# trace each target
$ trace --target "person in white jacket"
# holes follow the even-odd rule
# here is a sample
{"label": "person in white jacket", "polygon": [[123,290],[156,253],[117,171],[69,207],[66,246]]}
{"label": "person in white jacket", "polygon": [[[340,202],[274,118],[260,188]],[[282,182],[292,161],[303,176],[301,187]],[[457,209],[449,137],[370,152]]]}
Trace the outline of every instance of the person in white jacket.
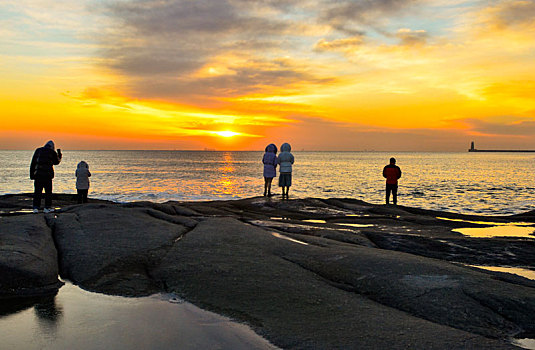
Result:
{"label": "person in white jacket", "polygon": [[281,152],[277,158],[277,162],[279,165],[280,176],[279,177],[279,185],[282,189],[282,198],[288,198],[289,187],[291,186],[292,182],[292,165],[294,162],[294,157],[292,153],[290,153],[291,149],[291,145],[288,143],[283,143],[280,148]]}
{"label": "person in white jacket", "polygon": [[270,144],[266,147],[264,156],[262,161],[264,165],[263,175],[265,180],[264,192],[264,196],[272,197],[271,190],[272,179],[276,176],[277,156],[276,157],[277,149],[276,144]]}
{"label": "person in white jacket", "polygon": [[79,204],[88,202],[88,192],[90,183],[89,178],[91,175],[88,164],[84,161],[78,162],[77,168],[75,172],[76,180],[76,187],[78,195],[78,202]]}

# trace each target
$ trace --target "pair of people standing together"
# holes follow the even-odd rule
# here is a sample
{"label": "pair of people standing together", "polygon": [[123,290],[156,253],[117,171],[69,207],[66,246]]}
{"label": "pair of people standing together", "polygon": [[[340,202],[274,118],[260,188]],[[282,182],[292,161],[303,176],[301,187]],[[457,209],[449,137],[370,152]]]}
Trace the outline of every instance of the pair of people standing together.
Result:
{"label": "pair of people standing together", "polygon": [[288,198],[289,189],[292,183],[292,165],[294,162],[294,157],[291,151],[291,145],[287,143],[281,144],[281,153],[277,157],[277,148],[275,144],[270,144],[266,147],[264,156],[262,161],[264,165],[264,169],[263,174],[265,182],[264,191],[264,196],[272,196],[271,187],[273,178],[276,176],[276,168],[279,164],[279,185],[282,189],[282,198]]}
{"label": "pair of people standing together", "polygon": [[[55,150],[55,145],[53,141],[48,141],[44,146],[36,149],[33,155],[30,167],[30,179],[34,180],[33,212],[38,213],[41,203],[41,198],[43,190],[45,191],[45,204],[44,213],[55,211],[52,207],[52,180],[54,177],[54,165],[58,165],[62,159],[62,154],[60,149]],[[78,194],[78,203],[88,203],[87,197],[89,188],[89,178],[91,175],[88,164],[84,161],[80,161],[75,172],[76,179],[76,186]]]}

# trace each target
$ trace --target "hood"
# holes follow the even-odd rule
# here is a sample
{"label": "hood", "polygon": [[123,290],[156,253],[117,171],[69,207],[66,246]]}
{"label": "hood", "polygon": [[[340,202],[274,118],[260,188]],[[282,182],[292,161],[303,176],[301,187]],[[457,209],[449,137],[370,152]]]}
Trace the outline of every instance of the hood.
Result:
{"label": "hood", "polygon": [[55,145],[53,141],[51,140],[47,142],[44,147],[47,148],[51,148],[49,149],[55,150]]}
{"label": "hood", "polygon": [[276,154],[278,150],[277,149],[276,145],[274,144],[270,144],[265,148],[265,152],[273,153]]}
{"label": "hood", "polygon": [[87,168],[87,169],[89,168],[88,164],[84,161],[80,161],[77,166],[77,168]]}
{"label": "hood", "polygon": [[283,143],[281,146],[281,152],[290,152],[291,150],[291,145],[288,143]]}

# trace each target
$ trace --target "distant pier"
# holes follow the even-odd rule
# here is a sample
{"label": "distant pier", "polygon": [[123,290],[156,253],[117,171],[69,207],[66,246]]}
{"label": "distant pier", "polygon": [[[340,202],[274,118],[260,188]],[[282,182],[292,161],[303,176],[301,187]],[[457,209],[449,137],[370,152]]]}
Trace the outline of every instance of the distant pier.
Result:
{"label": "distant pier", "polygon": [[490,150],[476,149],[475,146],[474,142],[472,140],[470,149],[468,149],[468,152],[505,152],[524,153],[535,152],[535,150]]}

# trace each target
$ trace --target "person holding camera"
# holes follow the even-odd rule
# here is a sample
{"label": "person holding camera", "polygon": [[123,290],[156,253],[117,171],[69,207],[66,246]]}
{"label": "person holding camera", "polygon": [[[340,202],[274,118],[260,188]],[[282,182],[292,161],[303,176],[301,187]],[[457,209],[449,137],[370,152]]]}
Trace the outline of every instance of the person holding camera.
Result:
{"label": "person holding camera", "polygon": [[49,140],[44,146],[36,149],[32,158],[30,169],[30,179],[34,180],[33,212],[38,213],[41,203],[41,199],[43,188],[45,192],[45,205],[44,212],[47,213],[54,211],[52,207],[52,180],[54,177],[54,170],[53,166],[59,164],[62,158],[62,154],[59,148],[56,153],[54,142]]}

